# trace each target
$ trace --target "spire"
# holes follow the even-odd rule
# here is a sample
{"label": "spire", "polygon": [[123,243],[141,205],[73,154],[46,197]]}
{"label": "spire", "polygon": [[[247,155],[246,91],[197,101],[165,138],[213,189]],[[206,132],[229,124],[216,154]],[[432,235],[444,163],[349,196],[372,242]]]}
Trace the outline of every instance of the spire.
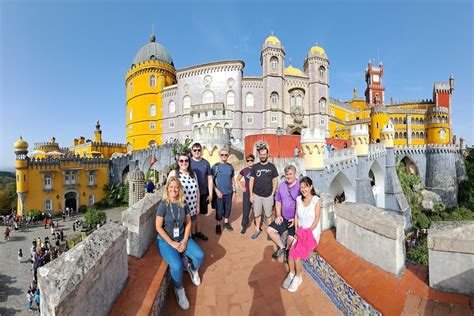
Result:
{"label": "spire", "polygon": [[100,124],[99,119],[96,124],[96,130],[100,130]]}

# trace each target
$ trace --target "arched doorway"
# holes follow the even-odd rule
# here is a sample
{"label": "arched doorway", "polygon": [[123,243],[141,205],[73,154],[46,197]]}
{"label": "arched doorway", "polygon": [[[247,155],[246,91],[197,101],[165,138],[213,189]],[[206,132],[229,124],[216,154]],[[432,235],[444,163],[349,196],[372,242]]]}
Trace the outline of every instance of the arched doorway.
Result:
{"label": "arched doorway", "polygon": [[416,165],[412,159],[411,159],[407,156],[406,156],[399,162],[402,163],[404,166],[405,172],[411,174],[419,175],[418,167]]}
{"label": "arched doorway", "polygon": [[68,207],[68,208],[73,210],[73,212],[77,212],[79,203],[78,198],[78,193],[74,191],[70,191],[70,192],[65,193],[64,198],[64,208]]}
{"label": "arched doorway", "polygon": [[368,175],[372,188],[372,190],[377,207],[384,208],[385,206],[385,184],[384,175],[382,170],[377,161],[374,161]]}
{"label": "arched doorway", "polygon": [[122,183],[128,183],[129,166],[130,165],[127,165],[122,172],[121,179],[122,179]]}
{"label": "arched doorway", "polygon": [[328,190],[329,195],[334,199],[336,203],[345,201],[352,202],[356,202],[356,196],[354,188],[348,179],[343,172],[339,172],[336,177],[332,180],[331,184]]}

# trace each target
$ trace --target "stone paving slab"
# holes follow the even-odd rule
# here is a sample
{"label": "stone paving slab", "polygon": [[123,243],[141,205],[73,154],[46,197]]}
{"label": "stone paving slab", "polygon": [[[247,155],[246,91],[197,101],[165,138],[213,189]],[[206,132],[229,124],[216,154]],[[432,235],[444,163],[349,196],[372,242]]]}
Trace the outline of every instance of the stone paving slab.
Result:
{"label": "stone paving slab", "polygon": [[[0,242],[0,315],[31,315],[32,313],[28,311],[26,299],[26,292],[29,284],[33,278],[32,265],[28,262],[24,262],[29,259],[29,255],[32,239],[39,237],[43,240],[47,236],[51,237],[51,233],[50,229],[44,229],[42,224],[39,222],[34,225],[27,228],[23,227],[17,231],[12,230],[10,241],[5,242],[2,235]],[[106,210],[108,221],[121,222],[121,212],[126,208],[120,207]],[[73,219],[68,219],[64,222],[59,220],[60,227],[64,229],[65,237],[69,234],[73,233],[72,227]],[[17,258],[18,248],[23,250],[23,262],[19,263]],[[82,216],[75,216],[74,219],[79,218],[81,220]],[[2,233],[5,227],[1,226]]]}

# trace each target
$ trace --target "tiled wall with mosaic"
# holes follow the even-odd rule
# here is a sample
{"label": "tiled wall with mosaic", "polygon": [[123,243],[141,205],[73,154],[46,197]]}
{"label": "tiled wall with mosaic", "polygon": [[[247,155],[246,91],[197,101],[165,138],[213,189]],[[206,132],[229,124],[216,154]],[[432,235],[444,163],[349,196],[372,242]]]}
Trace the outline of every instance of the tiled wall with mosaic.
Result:
{"label": "tiled wall with mosaic", "polygon": [[345,314],[358,315],[381,315],[381,313],[368,303],[348,284],[345,281],[318,253],[314,251],[312,252],[307,261],[304,261],[303,265],[306,270],[324,291],[336,306],[340,310]]}

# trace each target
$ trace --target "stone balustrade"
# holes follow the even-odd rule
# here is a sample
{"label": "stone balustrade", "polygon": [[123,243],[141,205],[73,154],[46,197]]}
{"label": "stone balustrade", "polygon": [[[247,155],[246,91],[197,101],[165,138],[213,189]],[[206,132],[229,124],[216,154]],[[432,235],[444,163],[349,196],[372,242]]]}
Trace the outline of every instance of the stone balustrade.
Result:
{"label": "stone balustrade", "polygon": [[93,315],[107,315],[113,303],[122,291],[128,276],[128,265],[126,249],[127,228],[114,223],[108,223],[94,232],[82,242],[53,261],[38,269],[38,285],[40,290],[41,300],[40,310],[42,315],[70,315],[74,316]]}
{"label": "stone balustrade", "polygon": [[324,166],[328,171],[332,169],[341,168],[345,166],[353,166],[357,164],[357,156],[355,148],[347,148],[339,150],[333,150],[329,152],[327,151],[324,152]]}
{"label": "stone balustrade", "polygon": [[434,288],[445,291],[464,293],[468,295],[474,296],[474,221],[469,221],[465,222],[434,222],[428,232],[429,277],[429,285]]}
{"label": "stone balustrade", "polygon": [[146,194],[145,197],[131,206],[122,213],[122,224],[128,228],[127,249],[127,254],[139,258],[143,257],[146,251],[156,238],[155,215],[162,196],[162,189],[152,194]]}
{"label": "stone balustrade", "polygon": [[348,248],[357,255],[382,269],[398,276],[402,273],[405,263],[404,232],[404,217],[393,212],[387,211],[370,205],[346,202],[346,203],[336,205],[335,209],[337,230],[336,231],[336,240]]}
{"label": "stone balustrade", "polygon": [[383,143],[375,143],[373,144],[369,144],[368,147],[368,158],[369,160],[373,160],[386,155],[386,149]]}

